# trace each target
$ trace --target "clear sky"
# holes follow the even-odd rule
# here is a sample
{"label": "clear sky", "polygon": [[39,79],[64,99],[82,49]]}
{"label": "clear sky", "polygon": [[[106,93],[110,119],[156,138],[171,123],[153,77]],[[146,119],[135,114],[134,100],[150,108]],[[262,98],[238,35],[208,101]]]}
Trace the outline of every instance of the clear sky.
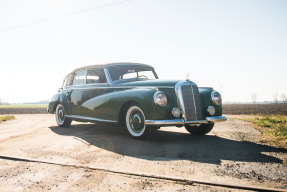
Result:
{"label": "clear sky", "polygon": [[161,79],[185,79],[186,73],[190,73],[190,79],[199,85],[213,87],[222,93],[224,101],[238,101],[242,102],[251,101],[251,95],[256,92],[258,101],[273,100],[273,94],[287,94],[286,78],[287,72],[287,0],[281,0],[187,0],[133,0],[127,1],[110,0],[0,0],[0,99],[10,102],[29,102],[49,99],[51,95],[57,91],[67,73],[77,67],[95,64],[114,62],[138,62],[153,65]]}

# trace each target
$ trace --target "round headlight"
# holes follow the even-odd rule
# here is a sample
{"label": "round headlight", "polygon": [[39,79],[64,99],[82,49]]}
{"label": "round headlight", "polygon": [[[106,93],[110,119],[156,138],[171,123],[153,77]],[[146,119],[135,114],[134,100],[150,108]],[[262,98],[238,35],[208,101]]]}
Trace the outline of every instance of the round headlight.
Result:
{"label": "round headlight", "polygon": [[154,102],[159,105],[162,106],[166,106],[167,104],[167,99],[166,95],[162,92],[160,91],[158,91],[154,93]]}
{"label": "round headlight", "polygon": [[216,91],[212,91],[211,96],[212,101],[217,105],[220,105],[222,101],[222,99],[220,93]]}

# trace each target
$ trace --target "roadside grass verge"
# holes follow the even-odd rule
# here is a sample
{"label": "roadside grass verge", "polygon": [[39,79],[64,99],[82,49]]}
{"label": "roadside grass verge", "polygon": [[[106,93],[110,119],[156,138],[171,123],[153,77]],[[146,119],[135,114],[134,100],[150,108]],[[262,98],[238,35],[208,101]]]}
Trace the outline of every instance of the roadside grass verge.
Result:
{"label": "roadside grass verge", "polygon": [[7,116],[0,116],[0,123],[8,120],[15,120],[16,119],[15,116],[9,115],[5,115]]}
{"label": "roadside grass verge", "polygon": [[240,119],[245,121],[252,122],[255,128],[261,132],[263,137],[262,141],[278,147],[287,149],[287,116],[283,115],[258,115],[254,116],[251,116],[239,118]]}
{"label": "roadside grass verge", "polygon": [[46,104],[19,104],[15,105],[0,105],[0,108],[46,108],[49,106]]}

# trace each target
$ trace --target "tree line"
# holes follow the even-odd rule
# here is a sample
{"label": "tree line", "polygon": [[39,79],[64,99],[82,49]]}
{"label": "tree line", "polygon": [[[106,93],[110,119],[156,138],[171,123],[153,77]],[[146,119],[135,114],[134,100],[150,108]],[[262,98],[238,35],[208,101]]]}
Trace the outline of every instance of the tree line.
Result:
{"label": "tree line", "polygon": [[[281,98],[281,101],[286,104],[287,102],[287,98],[286,94],[282,94],[280,97],[279,99],[279,97],[278,93],[274,93],[273,95],[273,99],[274,103],[278,104]],[[257,94],[255,93],[254,92],[251,96],[251,97],[253,104],[256,104],[257,100]]]}

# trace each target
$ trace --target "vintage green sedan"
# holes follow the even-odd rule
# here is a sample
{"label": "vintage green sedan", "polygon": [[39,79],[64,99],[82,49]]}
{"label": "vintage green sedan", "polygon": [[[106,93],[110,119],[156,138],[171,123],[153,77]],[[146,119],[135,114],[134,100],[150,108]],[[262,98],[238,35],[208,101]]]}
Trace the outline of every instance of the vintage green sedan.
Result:
{"label": "vintage green sedan", "polygon": [[168,126],[185,127],[187,131],[193,134],[205,134],[211,131],[215,122],[227,120],[222,114],[222,101],[220,93],[216,92],[211,88],[203,87],[199,87],[193,82],[189,80],[160,80],[152,66],[144,64],[132,63],[113,63],[109,64],[88,66],[76,69],[67,75],[60,90],[50,100],[48,108],[48,113],[55,113],[57,124],[62,127],[67,127],[71,125],[72,120],[85,122],[108,123],[117,124],[121,126],[125,126],[129,134],[135,138],[142,138],[150,134],[155,130],[163,126]]}

